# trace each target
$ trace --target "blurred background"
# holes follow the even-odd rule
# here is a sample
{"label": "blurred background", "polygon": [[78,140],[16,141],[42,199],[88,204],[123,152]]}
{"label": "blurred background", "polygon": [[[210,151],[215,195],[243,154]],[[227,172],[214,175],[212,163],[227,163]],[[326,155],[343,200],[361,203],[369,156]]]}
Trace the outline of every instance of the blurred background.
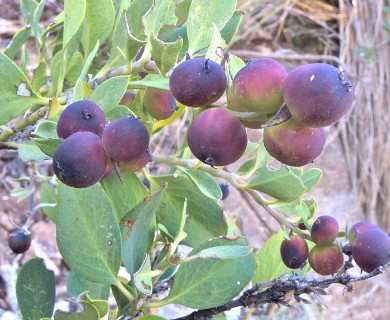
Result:
{"label": "blurred background", "polygon": [[[322,169],[324,173],[323,179],[310,195],[316,198],[319,205],[318,214],[335,215],[342,227],[365,219],[375,223],[390,233],[390,142],[390,118],[390,0],[239,0],[239,9],[245,13],[240,29],[229,51],[247,60],[269,57],[279,61],[288,71],[300,64],[314,62],[325,62],[335,65],[345,72],[354,85],[354,106],[352,112],[336,125],[327,128],[327,144],[325,150],[313,165]],[[55,240],[55,227],[40,209],[34,216],[31,229],[33,240],[31,249],[23,256],[14,257],[7,245],[7,233],[14,228],[9,220],[22,225],[29,207],[28,201],[18,203],[9,193],[12,189],[26,184],[14,179],[32,174],[32,169],[23,162],[14,150],[0,150],[0,255],[0,320],[18,319],[14,289],[17,269],[23,262],[36,255],[44,258],[56,275],[58,300],[66,298],[66,280],[68,271],[58,252]],[[387,319],[390,313],[389,298],[390,277],[388,273],[354,285],[354,290],[347,293],[342,286],[334,285],[329,289],[330,295],[322,298],[325,305],[313,300],[312,304],[294,304],[296,310],[272,305],[261,311],[253,312],[252,319]],[[221,203],[229,216],[236,216],[241,229],[255,248],[259,248],[266,239],[278,230],[278,224],[244,194],[230,188],[231,196]],[[23,25],[18,0],[0,0],[0,51],[5,48],[13,36]],[[184,127],[184,123],[180,123],[174,128],[167,127],[158,141],[154,141],[154,150],[173,147],[181,140],[177,130],[178,126]],[[63,8],[63,1],[47,0],[42,19],[42,25],[48,25]],[[250,141],[258,141],[262,131],[248,129]],[[50,163],[40,163],[41,173],[50,171]],[[244,318],[245,313],[235,312],[228,317],[237,319]],[[31,70],[35,67],[34,62],[36,58],[30,54]],[[152,166],[150,170],[154,173],[160,170]],[[39,190],[35,197],[39,202]],[[358,275],[360,270],[351,270]]]}

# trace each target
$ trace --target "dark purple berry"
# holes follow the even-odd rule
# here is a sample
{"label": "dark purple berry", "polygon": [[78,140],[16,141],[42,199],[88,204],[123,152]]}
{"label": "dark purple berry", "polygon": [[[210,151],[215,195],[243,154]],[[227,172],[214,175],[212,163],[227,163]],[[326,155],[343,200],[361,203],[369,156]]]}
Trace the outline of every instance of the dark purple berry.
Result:
{"label": "dark purple berry", "polygon": [[350,244],[354,244],[355,240],[357,235],[362,234],[370,230],[380,230],[380,228],[374,224],[366,221],[362,221],[353,225],[350,229],[348,233],[348,240]]}
{"label": "dark purple berry", "polygon": [[16,254],[20,254],[25,252],[30,248],[31,244],[31,236],[29,232],[27,230],[23,229],[18,229],[11,231],[8,235],[8,245],[11,250]]}
{"label": "dark purple berry", "polygon": [[103,147],[101,138],[93,133],[87,132],[78,132],[65,139],[59,146],[53,156],[53,171],[60,181],[69,186],[77,188],[83,188],[91,186],[99,181],[105,174],[107,166],[107,157]]}
{"label": "dark purple berry", "polygon": [[101,137],[106,121],[104,113],[98,105],[90,100],[85,99],[83,100],[77,101],[67,106],[60,116],[58,121],[57,128],[57,132],[58,136],[64,139],[77,132],[85,131],[93,133]]}
{"label": "dark purple berry", "polygon": [[355,239],[354,244],[351,245],[352,249],[352,256],[355,262],[363,271],[367,272],[371,272],[377,268],[384,265],[390,261],[390,239],[389,235],[378,228],[379,229],[373,229],[357,234]]}
{"label": "dark purple berry", "polygon": [[229,187],[226,183],[223,183],[219,184],[222,194],[221,200],[225,200],[229,195],[230,191],[229,192]]}
{"label": "dark purple berry", "polygon": [[322,215],[315,220],[312,226],[311,231],[311,237],[312,241],[318,245],[326,245],[331,244],[335,241],[338,236],[339,230],[339,225],[337,221],[334,217],[327,215]]}
{"label": "dark purple berry", "polygon": [[177,101],[187,106],[194,107],[210,104],[215,102],[222,96],[226,89],[227,81],[224,69],[217,63],[211,60],[203,58],[193,58],[185,61],[179,64],[173,71],[171,75],[169,84],[171,92]]}
{"label": "dark purple berry", "polygon": [[324,147],[326,139],[325,134],[325,130],[322,128],[313,128],[303,127],[290,120],[286,122],[272,127],[267,127],[264,129],[263,138],[264,144],[269,154],[282,163],[291,166],[302,166],[313,162],[321,153]]}
{"label": "dark purple berry", "polygon": [[298,224],[298,228],[301,230],[307,230],[307,228],[304,222],[299,222]]}
{"label": "dark purple berry", "polygon": [[335,67],[331,65],[323,63],[313,63],[299,66],[290,72],[283,84],[283,90],[284,100],[294,120],[307,127],[324,127],[332,124],[338,121],[351,109],[353,100],[353,92],[351,83],[345,74]]}
{"label": "dark purple berry", "polygon": [[189,127],[187,136],[189,148],[196,158],[209,165],[214,166],[223,166],[228,165],[238,160],[244,152],[247,144],[247,137],[245,129],[237,118],[226,108],[211,108],[204,111],[196,117]]}
{"label": "dark purple berry", "polygon": [[284,264],[288,267],[292,269],[296,269],[302,267],[306,261],[308,257],[309,251],[308,246],[305,239],[298,235],[292,235],[289,239],[285,239],[282,243],[280,249],[281,257]]}
{"label": "dark purple berry", "polygon": [[122,162],[127,162],[136,159],[147,151],[149,144],[149,134],[145,126],[137,119],[133,116],[128,117],[124,117],[116,119],[107,125],[105,128],[102,136],[103,146],[107,154],[116,161]]}
{"label": "dark purple berry", "polygon": [[345,244],[343,247],[343,253],[348,256],[351,256],[352,254],[352,246],[349,244]]}

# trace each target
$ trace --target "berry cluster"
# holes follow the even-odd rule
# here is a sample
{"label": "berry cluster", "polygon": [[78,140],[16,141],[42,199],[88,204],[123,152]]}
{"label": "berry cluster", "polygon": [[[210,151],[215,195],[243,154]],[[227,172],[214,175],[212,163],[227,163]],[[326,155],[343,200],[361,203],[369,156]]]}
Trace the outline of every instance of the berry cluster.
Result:
{"label": "berry cluster", "polygon": [[301,166],[311,162],[320,155],[325,144],[325,132],[323,127],[333,124],[341,119],[352,106],[353,96],[352,86],[346,75],[333,66],[325,63],[317,63],[301,65],[289,73],[278,63],[271,59],[259,59],[248,64],[237,73],[233,80],[232,86],[228,89],[228,107],[232,110],[242,112],[254,112],[267,117],[262,121],[249,121],[249,127],[254,128],[262,126],[268,117],[273,117],[278,110],[284,111],[283,120],[290,119],[278,125],[265,126],[264,133],[264,143],[267,150],[273,157],[285,164],[293,166]]}
{"label": "berry cluster", "polygon": [[[218,100],[226,90],[227,100],[227,108],[214,108],[203,111],[192,123],[188,131],[188,143],[193,154],[204,163],[214,166],[222,166],[235,162],[244,152],[246,145],[246,132],[244,127],[259,128],[265,125],[264,134],[264,143],[267,150],[273,157],[285,164],[293,166],[301,166],[309,163],[319,156],[323,149],[326,140],[324,127],[339,121],[351,108],[353,99],[352,85],[346,75],[333,66],[325,63],[317,63],[301,65],[289,73],[276,61],[268,58],[256,60],[245,65],[234,77],[231,86],[227,88],[227,79],[223,68],[213,61],[203,58],[193,58],[180,63],[172,72],[169,85],[174,98],[181,103],[190,107],[208,106]],[[275,116],[279,117],[277,126],[265,123]],[[253,118],[241,116],[252,112]]]}
{"label": "berry cluster", "polygon": [[[214,166],[224,166],[232,163],[238,160],[244,152],[247,144],[247,137],[246,130],[235,115],[227,109],[222,107],[206,109],[198,115],[191,124],[188,130],[187,138],[189,147],[196,158],[209,165]],[[227,80],[224,69],[218,64],[211,60],[203,58],[193,58],[185,61],[178,65],[172,72],[169,83],[171,91],[175,99],[186,106],[193,107],[206,106],[215,102],[226,92]]]}
{"label": "berry cluster", "polygon": [[63,183],[76,188],[83,188],[91,186],[107,176],[112,170],[112,162],[117,163],[123,172],[134,172],[143,168],[150,159],[149,152],[149,134],[143,123],[133,116],[119,118],[107,124],[104,113],[98,105],[86,99],[71,104],[62,112],[57,125],[58,136],[64,139],[58,147],[53,156],[53,169],[55,174]]}
{"label": "berry cluster", "polygon": [[370,272],[390,261],[390,236],[374,224],[367,222],[360,222],[356,224],[349,230],[348,237],[348,243],[344,245],[342,249],[337,240],[339,233],[339,225],[336,219],[331,216],[324,215],[317,218],[311,226],[310,235],[310,239],[316,245],[309,251],[308,244],[302,235],[290,235],[289,239],[285,239],[282,243],[280,249],[281,257],[284,264],[291,269],[301,268],[305,264],[307,260],[314,271],[322,275],[332,275],[342,268],[344,261],[343,253],[352,257],[356,264],[365,272]]}

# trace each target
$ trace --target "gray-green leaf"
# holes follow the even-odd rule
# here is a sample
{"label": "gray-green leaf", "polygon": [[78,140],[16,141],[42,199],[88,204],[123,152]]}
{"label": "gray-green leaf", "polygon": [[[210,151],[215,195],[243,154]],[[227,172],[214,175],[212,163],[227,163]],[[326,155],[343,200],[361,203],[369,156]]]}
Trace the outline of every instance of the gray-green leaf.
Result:
{"label": "gray-green leaf", "polygon": [[117,274],[120,266],[121,256],[121,240],[120,231],[110,204],[104,192],[99,184],[83,189],[74,189],[59,182],[59,212],[57,226],[57,241],[59,249],[64,259],[71,269],[88,280],[103,283],[117,283]]}
{"label": "gray-green leaf", "polygon": [[54,272],[46,269],[43,259],[39,258],[33,258],[24,264],[19,273],[16,285],[16,293],[19,306],[21,312],[24,320],[34,320],[46,317],[50,318],[53,312],[55,300],[55,279]]}

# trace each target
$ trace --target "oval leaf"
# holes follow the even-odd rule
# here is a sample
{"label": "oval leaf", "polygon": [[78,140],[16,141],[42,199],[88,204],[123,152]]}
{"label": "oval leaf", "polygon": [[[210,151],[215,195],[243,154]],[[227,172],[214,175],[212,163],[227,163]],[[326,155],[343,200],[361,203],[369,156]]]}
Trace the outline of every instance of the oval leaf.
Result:
{"label": "oval leaf", "polygon": [[268,166],[264,165],[256,171],[256,177],[245,187],[249,189],[254,189],[269,195],[279,200],[287,201],[291,201],[298,198],[302,195],[307,191],[300,178],[295,175],[287,166],[283,166],[279,169],[275,169]]}
{"label": "oval leaf", "polygon": [[149,247],[150,240],[149,231],[156,212],[159,207],[167,186],[164,186],[161,190],[146,198],[142,201],[127,214],[123,218],[120,225],[121,227],[122,240],[123,244],[123,264],[132,276],[140,268]]}
{"label": "oval leaf", "polygon": [[72,38],[76,34],[84,20],[86,9],[86,0],[65,0],[64,3],[64,8],[65,16],[64,23],[63,46],[64,48]]}
{"label": "oval leaf", "polygon": [[43,105],[48,103],[48,99],[38,96],[33,90],[29,81],[26,76],[17,66],[14,62],[7,57],[4,53],[0,52],[0,68],[2,76],[0,78],[0,125],[4,124],[22,114],[30,108],[36,105]]}
{"label": "oval leaf", "polygon": [[[238,255],[238,259],[232,259],[226,260],[209,258],[194,260],[181,266],[175,275],[175,279],[170,292],[165,302],[181,304],[191,308],[202,309],[216,307],[228,302],[241,292],[250,280],[253,274],[255,267],[255,261],[253,253],[244,256]],[[207,249],[214,248],[211,250],[217,251],[217,247],[231,246],[240,246],[249,247],[245,239],[237,237],[232,239],[224,238],[216,238],[207,241],[192,251],[189,256],[193,256]]]}
{"label": "oval leaf", "polygon": [[182,243],[192,247],[199,245],[209,238],[222,235],[226,235],[227,229],[227,225],[223,217],[222,209],[216,201],[205,196],[189,178],[180,174],[170,175],[155,177],[152,180],[156,183],[168,183],[168,187],[165,193],[162,203],[157,212],[157,221],[166,227],[169,233],[175,235],[179,228],[183,207],[183,202],[187,199],[187,217],[184,231],[188,234]]}
{"label": "oval leaf", "polygon": [[107,112],[117,105],[122,98],[127,88],[129,80],[129,76],[118,76],[109,79],[105,81],[97,87],[91,95],[90,99],[98,104],[104,112]]}
{"label": "oval leaf", "polygon": [[80,294],[84,292],[88,292],[88,294],[92,299],[101,300],[107,300],[109,296],[110,285],[106,283],[99,283],[90,281],[72,271],[69,274],[68,279],[66,284],[67,288],[67,292],[70,297],[77,298]]}
{"label": "oval leaf", "polygon": [[120,181],[117,176],[113,174],[106,178],[101,181],[101,184],[108,197],[110,201],[115,214],[116,218],[118,222],[122,220],[123,216],[131,210],[147,196],[147,192],[145,187],[136,174],[126,173],[121,176],[123,184],[122,185]]}
{"label": "oval leaf", "polygon": [[86,9],[84,21],[84,26],[82,38],[82,43],[85,55],[88,55],[97,41],[103,43],[111,32],[113,28],[115,20],[115,11],[112,0],[87,0],[86,3]]}
{"label": "oval leaf", "polygon": [[212,176],[205,172],[200,171],[196,170],[189,170],[179,167],[178,169],[187,175],[187,177],[191,179],[191,180],[199,189],[204,195],[212,199],[219,199],[222,197],[222,193],[221,189],[219,185],[214,179]]}
{"label": "oval leaf", "polygon": [[59,182],[59,207],[57,237],[57,241],[59,249],[64,259],[72,270],[88,280],[103,283],[116,283],[117,275],[120,266],[121,256],[121,242],[120,231],[110,204],[102,188],[97,184],[91,187],[83,189],[74,189]]}
{"label": "oval leaf", "polygon": [[220,31],[233,15],[235,11],[237,3],[237,0],[193,0],[190,7],[187,25],[187,30],[189,45],[189,51],[192,53],[209,46],[212,40],[213,30],[213,24],[215,24]]}
{"label": "oval leaf", "polygon": [[16,293],[19,306],[21,312],[24,320],[34,320],[46,317],[51,318],[54,309],[55,297],[55,279],[54,272],[46,269],[43,259],[39,258],[33,258],[24,264],[21,269],[18,276],[16,286]]}

